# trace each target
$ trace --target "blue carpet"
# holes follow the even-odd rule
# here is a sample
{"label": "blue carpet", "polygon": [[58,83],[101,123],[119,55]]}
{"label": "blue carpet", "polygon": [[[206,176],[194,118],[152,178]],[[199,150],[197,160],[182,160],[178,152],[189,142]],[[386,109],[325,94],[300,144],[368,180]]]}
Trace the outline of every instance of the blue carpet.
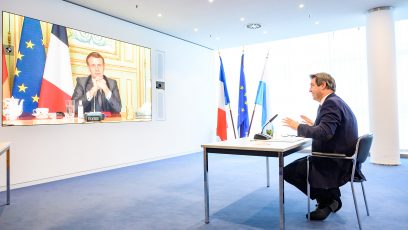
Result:
{"label": "blue carpet", "polygon": [[[279,229],[278,182],[277,159],[270,158],[271,176],[271,188],[266,188],[265,158],[259,157],[238,156],[209,154],[210,205],[210,224],[204,224],[203,160],[201,152],[188,155],[64,180],[12,190],[11,197],[11,205],[5,205],[5,191],[0,194],[0,230],[49,229],[211,229]],[[383,166],[366,162],[362,167],[368,179],[365,185],[371,216],[366,215],[360,187],[358,183],[356,189],[363,229],[408,229],[408,197],[405,193],[408,189],[408,159],[401,159],[401,166]],[[308,222],[305,217],[307,201],[305,196],[292,186],[285,182],[285,199],[286,229],[358,229],[349,183],[342,187],[343,209],[321,222]],[[301,154],[293,154],[285,159],[285,164],[302,156]]]}

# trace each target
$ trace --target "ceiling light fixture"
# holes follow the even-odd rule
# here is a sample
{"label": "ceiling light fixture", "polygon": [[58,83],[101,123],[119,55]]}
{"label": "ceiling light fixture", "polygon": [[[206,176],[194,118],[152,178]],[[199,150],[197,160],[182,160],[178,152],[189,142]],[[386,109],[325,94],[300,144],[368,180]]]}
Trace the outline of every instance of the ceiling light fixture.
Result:
{"label": "ceiling light fixture", "polygon": [[240,21],[245,21],[245,19],[246,18],[242,17],[241,16]]}
{"label": "ceiling light fixture", "polygon": [[194,28],[194,31],[197,32],[198,32],[198,28]]}
{"label": "ceiling light fixture", "polygon": [[249,29],[258,29],[262,27],[262,25],[258,23],[250,23],[245,26]]}
{"label": "ceiling light fixture", "polygon": [[211,3],[215,0],[207,0]]}
{"label": "ceiling light fixture", "polygon": [[303,7],[304,9],[304,4],[299,4],[298,7],[302,9]]}
{"label": "ceiling light fixture", "polygon": [[314,21],[316,22],[313,24],[318,25],[321,23],[319,21]]}
{"label": "ceiling light fixture", "polygon": [[162,17],[162,15],[163,14],[159,13],[158,12],[157,17]]}

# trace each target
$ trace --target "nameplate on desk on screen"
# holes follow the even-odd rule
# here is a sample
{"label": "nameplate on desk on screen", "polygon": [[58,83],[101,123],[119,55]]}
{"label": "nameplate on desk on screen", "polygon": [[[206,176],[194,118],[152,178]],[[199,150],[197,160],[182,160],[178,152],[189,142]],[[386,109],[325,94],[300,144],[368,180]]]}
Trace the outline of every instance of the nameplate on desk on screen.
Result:
{"label": "nameplate on desk on screen", "polygon": [[85,119],[87,122],[102,121],[104,118],[104,114],[100,112],[88,112],[90,113],[85,113]]}

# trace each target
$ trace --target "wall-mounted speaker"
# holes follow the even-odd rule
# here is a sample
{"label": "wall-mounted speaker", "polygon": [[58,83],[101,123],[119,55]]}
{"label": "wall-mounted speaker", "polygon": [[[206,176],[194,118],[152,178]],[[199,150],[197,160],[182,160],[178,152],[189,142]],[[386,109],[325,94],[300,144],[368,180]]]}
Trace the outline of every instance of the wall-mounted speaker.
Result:
{"label": "wall-mounted speaker", "polygon": [[153,53],[153,69],[154,81],[156,81],[156,90],[155,88],[156,101],[155,99],[156,104],[155,109],[156,107],[155,120],[161,121],[164,121],[166,117],[165,90],[165,52],[163,51],[155,50]]}

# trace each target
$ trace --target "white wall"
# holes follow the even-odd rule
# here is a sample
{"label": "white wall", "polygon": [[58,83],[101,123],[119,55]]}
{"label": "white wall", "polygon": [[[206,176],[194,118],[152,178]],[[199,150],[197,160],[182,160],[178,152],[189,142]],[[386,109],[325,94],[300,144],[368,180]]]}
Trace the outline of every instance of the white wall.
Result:
{"label": "white wall", "polygon": [[[153,50],[160,50],[166,53],[165,61],[166,93],[166,121],[134,122],[77,125],[73,124],[61,125],[49,125],[28,127],[0,127],[0,141],[8,141],[12,142],[11,155],[11,182],[13,188],[114,168],[201,150],[200,144],[214,140],[216,121],[216,109],[218,65],[215,61],[213,51],[110,17],[62,1],[48,0],[2,0],[0,10],[27,16],[108,37],[148,47]],[[0,160],[0,176],[4,177],[5,165],[4,156]],[[4,190],[5,179],[0,178],[0,184]],[[153,108],[155,108],[155,91],[153,91]]]}
{"label": "white wall", "polygon": [[[264,75],[269,93],[267,97],[267,107],[270,112],[269,118],[276,114],[280,114],[273,123],[275,135],[296,134],[296,131],[283,126],[282,119],[288,117],[301,121],[300,114],[305,115],[314,120],[317,111],[318,103],[313,100],[309,91],[310,81],[309,74],[319,72],[329,72],[336,80],[337,89],[336,93],[346,101],[357,117],[360,135],[369,132],[368,119],[368,102],[366,64],[365,33],[364,29],[351,28],[337,31],[249,45],[245,45],[245,71],[248,101],[249,117],[251,118],[259,82],[265,64],[266,56],[269,49],[269,56]],[[242,52],[242,47],[221,50],[227,81],[232,110],[235,115],[237,114],[239,73],[240,59]],[[261,108],[257,108],[251,129],[251,136],[261,131]],[[233,136],[232,130],[230,127],[228,135]]]}

